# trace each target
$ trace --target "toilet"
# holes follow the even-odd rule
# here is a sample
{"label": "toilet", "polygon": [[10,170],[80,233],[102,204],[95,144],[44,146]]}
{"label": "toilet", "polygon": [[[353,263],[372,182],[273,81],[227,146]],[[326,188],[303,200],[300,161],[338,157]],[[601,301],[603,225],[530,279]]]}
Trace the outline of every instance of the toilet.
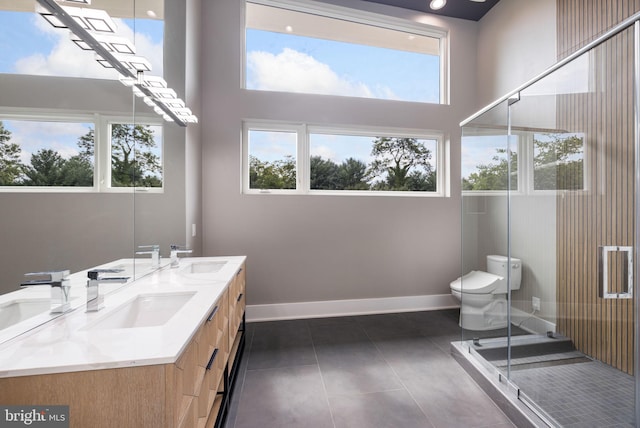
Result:
{"label": "toilet", "polygon": [[459,324],[463,329],[474,330],[491,330],[507,327],[507,286],[508,270],[510,266],[511,291],[520,289],[522,264],[520,259],[497,255],[487,255],[487,272],[481,271],[472,271],[450,283],[451,293],[461,303]]}

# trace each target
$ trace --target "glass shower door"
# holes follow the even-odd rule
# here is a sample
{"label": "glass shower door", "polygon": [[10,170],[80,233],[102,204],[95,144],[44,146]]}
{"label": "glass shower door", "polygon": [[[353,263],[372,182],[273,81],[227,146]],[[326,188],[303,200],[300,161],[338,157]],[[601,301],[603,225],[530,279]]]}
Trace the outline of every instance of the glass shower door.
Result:
{"label": "glass shower door", "polygon": [[510,291],[510,325],[528,336],[525,341],[512,334],[507,372],[510,380],[518,386],[521,398],[556,426],[635,426],[635,322],[634,318],[635,220],[635,186],[634,49],[634,29],[629,28],[518,93],[509,103],[509,136],[517,136],[521,186],[509,195],[509,254],[523,261],[521,288]]}

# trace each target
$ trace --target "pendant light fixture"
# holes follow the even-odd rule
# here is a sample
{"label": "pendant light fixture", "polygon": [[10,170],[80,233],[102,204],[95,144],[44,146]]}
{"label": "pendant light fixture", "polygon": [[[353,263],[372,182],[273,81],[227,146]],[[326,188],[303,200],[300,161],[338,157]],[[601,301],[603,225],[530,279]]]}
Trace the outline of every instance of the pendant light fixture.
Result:
{"label": "pendant light fixture", "polygon": [[[134,44],[126,39],[116,35],[116,24],[105,10],[58,5],[57,0],[36,0],[39,6],[35,10],[54,27],[69,30],[71,39],[81,50],[94,50],[96,61],[106,68],[113,68],[120,74],[119,79],[122,84],[131,88],[134,94],[140,98],[166,120],[185,127],[189,123],[197,123],[198,119],[172,89],[167,87],[166,81],[160,77],[146,74],[151,71],[151,64],[147,59],[136,54]],[[91,0],[65,0],[69,2],[88,5]]]}

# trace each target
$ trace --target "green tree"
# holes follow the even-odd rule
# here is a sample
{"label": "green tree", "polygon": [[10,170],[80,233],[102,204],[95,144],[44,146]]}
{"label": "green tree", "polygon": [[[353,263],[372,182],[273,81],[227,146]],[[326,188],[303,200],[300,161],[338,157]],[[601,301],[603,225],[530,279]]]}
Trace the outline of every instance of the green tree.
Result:
{"label": "green tree", "polygon": [[574,135],[556,134],[544,134],[552,139],[545,141],[534,137],[534,189],[539,190],[577,190],[583,188],[583,138]]}
{"label": "green tree", "polygon": [[95,151],[95,133],[92,127],[85,135],[81,136],[78,140],[77,145],[80,150],[78,156],[83,159],[91,161],[94,157]]}
{"label": "green tree", "polygon": [[64,161],[61,169],[62,181],[59,185],[68,186],[84,186],[89,187],[93,186],[93,182],[94,166],[90,159],[88,159],[81,155],[76,155],[67,160]]}
{"label": "green tree", "polygon": [[25,174],[24,184],[30,186],[58,186],[62,185],[64,180],[63,171],[65,160],[61,157],[59,153],[51,149],[41,149],[31,156],[30,165],[24,167],[24,176]]}
{"label": "green tree", "polygon": [[339,165],[331,160],[325,159],[319,156],[312,156],[310,160],[310,188],[316,190],[369,190],[370,186],[368,182],[366,173],[367,165],[360,161],[353,158],[348,158]]}
{"label": "green tree", "polygon": [[[368,172],[371,178],[380,177],[385,177],[384,181],[379,181],[372,186],[377,190],[392,190],[397,191],[410,190],[410,174],[420,171],[427,176],[434,175],[430,182],[434,184],[433,188],[427,190],[435,190],[435,171],[430,163],[431,151],[421,142],[414,138],[401,138],[379,137],[373,141],[371,154],[375,160],[370,164]],[[414,181],[418,177],[414,175]]]}
{"label": "green tree", "polygon": [[254,156],[250,156],[250,188],[257,189],[296,189],[296,165],[295,160],[292,156],[288,155],[282,160],[276,160],[271,162],[267,161],[262,161]]}
{"label": "green tree", "polygon": [[359,160],[352,158],[348,158],[340,165],[338,173],[339,179],[343,190],[369,190],[371,186],[368,182],[367,171],[367,165]]}
{"label": "green tree", "polygon": [[507,178],[509,174],[509,165],[511,168],[511,189],[517,189],[517,152],[511,152],[511,166],[507,160],[506,149],[496,149],[497,154],[491,158],[493,162],[486,164],[480,164],[475,167],[477,171],[470,174],[468,178],[463,178],[462,186],[463,190],[507,190],[509,182]]}
{"label": "green tree", "polygon": [[158,187],[162,185],[162,180],[158,177],[163,173],[159,157],[150,151],[157,146],[150,125],[113,124],[111,141],[112,175],[112,185],[116,187],[130,187],[137,186]]}
{"label": "green tree", "polygon": [[20,158],[21,148],[17,143],[10,143],[11,132],[5,128],[2,122],[0,120],[0,186],[6,186],[18,184],[23,168]]}
{"label": "green tree", "polygon": [[339,175],[340,169],[339,165],[332,161],[327,159],[324,159],[320,156],[311,156],[310,161],[310,188],[316,190],[334,190],[341,189],[341,184]]}

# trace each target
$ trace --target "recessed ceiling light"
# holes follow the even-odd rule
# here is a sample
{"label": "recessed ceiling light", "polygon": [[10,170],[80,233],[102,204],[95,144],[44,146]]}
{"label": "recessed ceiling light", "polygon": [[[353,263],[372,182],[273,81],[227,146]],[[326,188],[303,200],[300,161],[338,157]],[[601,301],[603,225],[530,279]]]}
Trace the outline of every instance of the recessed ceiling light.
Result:
{"label": "recessed ceiling light", "polygon": [[294,31],[293,30],[292,26],[288,25],[285,28],[286,31],[290,33],[290,32]]}
{"label": "recessed ceiling light", "polygon": [[147,14],[148,17],[153,18],[157,18],[157,14],[152,10],[147,10],[146,14]]}
{"label": "recessed ceiling light", "polygon": [[431,0],[430,4],[430,8],[433,10],[438,10],[442,8],[446,5],[446,0]]}

